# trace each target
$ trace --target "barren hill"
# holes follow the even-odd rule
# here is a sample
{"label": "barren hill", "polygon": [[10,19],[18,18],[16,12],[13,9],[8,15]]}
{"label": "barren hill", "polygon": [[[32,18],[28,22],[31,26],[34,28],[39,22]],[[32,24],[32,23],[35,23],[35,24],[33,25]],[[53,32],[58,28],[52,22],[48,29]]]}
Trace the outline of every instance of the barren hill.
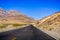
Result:
{"label": "barren hill", "polygon": [[15,10],[10,10],[8,11],[7,9],[7,11],[1,8],[0,9],[0,32],[2,32],[15,29],[18,28],[23,27],[29,24],[34,24],[35,21],[36,20],[23,14],[22,13]]}
{"label": "barren hill", "polygon": [[20,24],[27,23],[33,23],[35,20],[34,19],[23,14],[17,11],[13,10],[6,11],[0,8],[0,23],[22,23]]}
{"label": "barren hill", "polygon": [[[39,28],[43,30],[49,34],[52,35],[52,34],[51,34],[52,32],[53,34],[54,37],[56,37],[60,39],[60,36],[57,35],[60,35],[60,12],[56,12],[56,13],[49,16],[37,21],[36,23]],[[51,33],[48,33],[50,32],[51,32]],[[47,31],[48,31],[48,32],[47,32]]]}

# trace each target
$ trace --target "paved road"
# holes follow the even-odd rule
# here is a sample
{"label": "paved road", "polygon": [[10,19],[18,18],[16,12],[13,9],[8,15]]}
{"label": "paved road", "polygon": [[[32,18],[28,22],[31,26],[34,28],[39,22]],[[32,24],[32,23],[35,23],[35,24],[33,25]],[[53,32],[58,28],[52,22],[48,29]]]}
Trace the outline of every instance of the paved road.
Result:
{"label": "paved road", "polygon": [[0,40],[14,40],[12,39],[19,40],[57,40],[53,38],[40,30],[31,25],[20,29],[18,29],[9,31],[0,33]]}

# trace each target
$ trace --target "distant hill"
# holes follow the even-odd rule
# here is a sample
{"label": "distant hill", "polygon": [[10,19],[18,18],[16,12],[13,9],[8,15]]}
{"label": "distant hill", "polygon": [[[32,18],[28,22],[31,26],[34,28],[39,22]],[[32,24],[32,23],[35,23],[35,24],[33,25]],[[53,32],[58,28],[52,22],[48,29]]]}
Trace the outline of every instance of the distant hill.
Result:
{"label": "distant hill", "polygon": [[15,10],[11,10],[7,11],[0,8],[0,23],[19,23],[23,24],[27,23],[31,23],[35,22],[35,19],[34,19],[23,14]]}
{"label": "distant hill", "polygon": [[1,8],[0,9],[0,32],[5,32],[3,31],[11,30],[23,27],[30,24],[34,24],[36,20],[34,18],[26,16],[27,15],[22,14],[22,13],[15,10],[7,10],[7,11]]}

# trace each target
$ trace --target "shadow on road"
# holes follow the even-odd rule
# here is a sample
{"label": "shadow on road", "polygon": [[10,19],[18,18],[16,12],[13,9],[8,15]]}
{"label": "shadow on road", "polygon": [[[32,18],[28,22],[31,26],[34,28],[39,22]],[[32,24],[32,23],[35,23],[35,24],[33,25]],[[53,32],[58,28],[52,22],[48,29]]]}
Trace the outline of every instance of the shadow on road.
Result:
{"label": "shadow on road", "polygon": [[0,33],[0,40],[57,40],[53,38],[40,30],[35,27],[31,25],[28,26],[23,28],[12,30],[5,32]]}

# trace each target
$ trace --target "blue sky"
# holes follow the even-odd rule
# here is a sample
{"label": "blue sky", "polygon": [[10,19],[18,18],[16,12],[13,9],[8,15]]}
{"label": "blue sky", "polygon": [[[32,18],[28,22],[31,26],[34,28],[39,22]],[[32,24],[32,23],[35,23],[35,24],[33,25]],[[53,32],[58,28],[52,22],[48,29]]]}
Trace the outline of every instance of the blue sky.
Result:
{"label": "blue sky", "polygon": [[60,11],[60,0],[0,0],[0,7],[6,10],[10,10],[11,9],[16,10],[23,13],[23,14],[27,15],[36,19],[40,19],[44,17],[48,16],[56,12]]}

